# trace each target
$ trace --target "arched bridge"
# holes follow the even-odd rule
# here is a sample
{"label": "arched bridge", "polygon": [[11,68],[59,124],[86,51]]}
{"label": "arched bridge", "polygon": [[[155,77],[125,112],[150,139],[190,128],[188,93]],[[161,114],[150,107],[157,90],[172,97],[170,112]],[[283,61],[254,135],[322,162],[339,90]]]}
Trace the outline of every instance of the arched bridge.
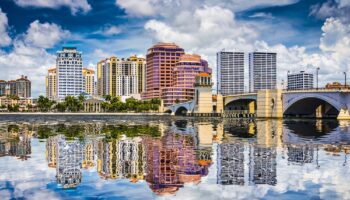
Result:
{"label": "arched bridge", "polygon": [[[349,108],[350,110],[350,90],[331,90],[321,89],[317,90],[313,89],[314,90],[298,90],[294,91],[280,90],[263,90],[256,93],[248,93],[223,96],[222,101],[223,108],[221,116],[235,117],[248,116],[255,116],[265,118],[269,118],[274,117],[279,118],[292,116],[299,117],[323,118],[328,117],[342,119],[350,119]],[[185,115],[192,112],[199,107],[194,101],[190,101],[166,107],[165,111],[173,114],[174,115]]]}
{"label": "arched bridge", "polygon": [[194,101],[187,101],[189,102],[185,102],[177,104],[176,104],[166,107],[165,108],[165,112],[171,113],[172,115],[183,116],[193,111],[195,105]]}

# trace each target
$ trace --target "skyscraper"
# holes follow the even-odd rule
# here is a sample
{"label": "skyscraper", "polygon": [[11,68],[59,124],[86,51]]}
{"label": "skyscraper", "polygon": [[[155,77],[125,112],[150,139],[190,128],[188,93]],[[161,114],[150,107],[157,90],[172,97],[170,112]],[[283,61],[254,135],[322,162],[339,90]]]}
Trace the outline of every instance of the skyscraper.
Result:
{"label": "skyscraper", "polygon": [[277,73],[276,75],[277,67],[277,63],[276,59],[277,55],[276,53],[260,52],[251,52],[253,53],[249,53],[249,80],[250,92],[255,92],[259,90],[272,89],[276,89],[277,83]]}
{"label": "skyscraper", "polygon": [[7,82],[3,80],[0,80],[0,96],[2,96],[6,95]]}
{"label": "skyscraper", "polygon": [[91,69],[85,68],[84,67],[82,72],[83,74],[84,85],[85,91],[87,94],[94,95],[94,77],[95,71]]}
{"label": "skyscraper", "polygon": [[17,96],[21,98],[27,98],[31,97],[31,82],[27,77],[27,76],[22,75],[21,78],[20,78],[16,80],[12,80],[8,81],[0,80],[0,96],[9,95],[13,95]]}
{"label": "skyscraper", "polygon": [[56,95],[56,68],[50,68],[49,70],[48,68],[48,73],[46,77],[46,97],[50,99],[51,100],[55,99]]}
{"label": "skyscraper", "polygon": [[161,97],[164,101],[164,106],[168,106],[176,103],[185,102],[193,99],[194,95],[194,85],[196,76],[201,72],[205,72],[211,74],[211,70],[208,66],[207,61],[203,60],[200,55],[183,54],[178,62],[177,61],[173,70],[173,78],[171,87],[164,87],[162,90],[162,95]]}
{"label": "skyscraper", "polygon": [[313,87],[313,74],[309,73],[305,73],[304,71],[300,71],[300,73],[290,74],[288,74],[288,84],[287,86],[288,90],[295,90],[312,89]]}
{"label": "skyscraper", "polygon": [[145,68],[146,64],[144,58],[139,58],[135,56],[132,56],[126,59],[114,57],[108,58],[97,63],[97,81],[98,95],[125,96],[135,94],[139,94],[144,91],[145,83]]}
{"label": "skyscraper", "polygon": [[217,53],[217,89],[222,95],[226,95],[239,93],[243,93],[244,91],[244,53],[242,52],[231,52],[221,51]]}
{"label": "skyscraper", "polygon": [[173,43],[158,43],[150,48],[147,53],[146,60],[147,65],[146,66],[146,90],[143,96],[144,99],[161,98],[163,88],[171,87],[173,83],[173,74],[176,63],[180,60],[180,56],[181,56],[185,53],[183,49]]}
{"label": "skyscraper", "polygon": [[31,97],[31,82],[27,77],[22,75],[21,78],[17,79],[16,82],[16,88],[17,96],[20,97],[27,98]]}
{"label": "skyscraper", "polygon": [[83,70],[82,63],[82,53],[77,51],[76,47],[63,47],[62,51],[58,51],[57,54],[56,65],[57,69],[56,74],[57,72],[56,81],[56,99],[61,100],[68,96],[77,96],[81,94],[84,90],[83,79],[82,68]]}

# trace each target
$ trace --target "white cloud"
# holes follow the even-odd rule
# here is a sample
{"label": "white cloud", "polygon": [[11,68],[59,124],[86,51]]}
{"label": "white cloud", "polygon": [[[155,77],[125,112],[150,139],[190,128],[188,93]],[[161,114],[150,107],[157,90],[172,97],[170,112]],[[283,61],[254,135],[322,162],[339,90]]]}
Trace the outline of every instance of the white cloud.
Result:
{"label": "white cloud", "polygon": [[203,5],[213,6],[217,5],[223,7],[228,8],[234,11],[240,11],[259,7],[278,6],[292,4],[298,2],[298,0],[278,0],[280,1],[272,0],[216,0],[190,0],[192,1],[184,0],[128,0],[116,0],[116,5],[120,6],[121,8],[125,9],[128,14],[134,16],[153,16],[157,15],[168,16],[174,16],[175,13],[180,12],[184,9],[189,10],[194,10],[199,7]]}
{"label": "white cloud", "polygon": [[8,34],[8,19],[5,13],[2,12],[1,7],[0,10],[0,41],[0,47],[2,46],[6,46],[10,45],[12,40],[11,39]]}
{"label": "white cloud", "polygon": [[70,8],[72,14],[74,15],[79,12],[81,12],[85,13],[91,10],[91,7],[87,0],[14,0],[17,5],[24,7],[35,7],[52,8],[56,9],[62,7],[66,7]]}
{"label": "white cloud", "polygon": [[38,47],[41,48],[50,48],[54,46],[57,42],[69,36],[69,32],[67,31],[62,30],[61,27],[55,24],[51,23],[41,23],[37,20],[30,24],[29,29],[28,29],[24,39],[26,43],[32,46]]}
{"label": "white cloud", "polygon": [[103,34],[109,36],[116,35],[122,32],[121,28],[117,26],[111,26],[106,28],[105,28],[103,32]]}
{"label": "white cloud", "polygon": [[336,17],[340,19],[345,22],[350,22],[350,1],[348,0],[337,0],[333,1],[327,1],[323,3],[319,3],[311,6],[310,11],[310,16],[314,16],[317,18],[322,19],[326,19],[330,17]]}
{"label": "white cloud", "polygon": [[264,18],[273,19],[274,18],[271,13],[259,12],[255,13],[252,15],[248,17],[252,18]]}
{"label": "white cloud", "polygon": [[296,72],[302,70],[314,73],[317,66],[321,68],[320,75],[320,86],[329,81],[339,81],[343,79],[342,72],[350,70],[350,52],[349,25],[338,19],[331,19],[327,20],[322,28],[323,33],[320,44],[320,52],[316,53],[308,53],[305,47],[296,45],[291,47],[287,47],[282,44],[271,45],[266,42],[261,35],[260,30],[262,29],[261,24],[256,24],[243,23],[235,19],[234,13],[231,10],[217,6],[204,6],[198,8],[191,12],[183,9],[173,18],[157,19],[149,20],[144,26],[146,30],[150,32],[155,41],[174,42],[178,44],[188,52],[193,53],[198,53],[208,60],[214,72],[213,78],[216,82],[216,75],[215,71],[216,65],[216,52],[222,49],[247,52],[254,51],[268,51],[277,52],[278,58],[278,83],[283,79],[286,80],[286,73],[288,70]]}
{"label": "white cloud", "polygon": [[44,49],[51,48],[70,34],[68,31],[62,30],[57,24],[41,23],[38,21],[33,21],[29,27],[26,33],[17,37],[13,43],[13,49],[9,52],[4,52],[0,53],[0,64],[1,68],[0,79],[7,80],[15,79],[19,78],[22,74],[27,76],[32,82],[32,93],[34,97],[45,92],[45,76],[47,72],[47,69],[55,65],[55,56],[49,53]]}

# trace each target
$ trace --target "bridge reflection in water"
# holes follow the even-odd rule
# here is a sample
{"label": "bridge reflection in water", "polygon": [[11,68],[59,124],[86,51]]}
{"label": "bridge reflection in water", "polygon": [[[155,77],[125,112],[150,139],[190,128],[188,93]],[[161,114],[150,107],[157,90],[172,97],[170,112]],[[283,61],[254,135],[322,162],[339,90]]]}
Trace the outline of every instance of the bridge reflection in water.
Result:
{"label": "bridge reflection in water", "polygon": [[[272,193],[276,195],[289,191],[308,193],[305,189],[312,181],[322,185],[332,184],[339,189],[328,188],[332,193],[336,192],[338,196],[349,195],[346,189],[337,185],[350,178],[349,166],[347,162],[347,157],[350,152],[350,126],[348,122],[313,120],[292,121],[272,120],[226,120],[224,121],[174,121],[130,126],[126,129],[121,125],[98,123],[76,123],[61,125],[21,124],[13,124],[3,123],[0,127],[0,162],[3,163],[0,168],[3,179],[10,181],[15,175],[11,173],[11,169],[22,170],[39,170],[34,168],[20,169],[26,165],[34,165],[31,156],[46,159],[47,170],[55,170],[55,176],[48,179],[56,179],[56,188],[73,188],[79,193],[77,197],[90,197],[98,194],[91,191],[79,192],[80,188],[89,187],[92,183],[103,185],[108,183],[115,182],[115,186],[122,184],[132,189],[141,185],[147,186],[152,191],[151,195],[176,195],[184,198],[190,192],[198,195],[196,191],[208,193],[208,186],[215,188],[220,192],[210,194],[207,198],[234,198],[237,194],[247,198],[260,198],[267,197]],[[45,141],[46,156],[43,150],[39,151],[38,140]],[[20,159],[10,162],[6,157],[16,157]],[[65,190],[54,189],[55,193],[65,193]],[[225,193],[225,188],[229,188],[232,193]],[[262,192],[253,194],[258,196],[251,196],[254,190]],[[6,186],[3,190],[12,191]],[[330,178],[330,176],[336,177],[340,180]],[[321,176],[326,171],[328,175]],[[19,176],[16,181],[22,181]],[[310,195],[320,195],[316,192]],[[263,192],[261,185],[265,187]]]}

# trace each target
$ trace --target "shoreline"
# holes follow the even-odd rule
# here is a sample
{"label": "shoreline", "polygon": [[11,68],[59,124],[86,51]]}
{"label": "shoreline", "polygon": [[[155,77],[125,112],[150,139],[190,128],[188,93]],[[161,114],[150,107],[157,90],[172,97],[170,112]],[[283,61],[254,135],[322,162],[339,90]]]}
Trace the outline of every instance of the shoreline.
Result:
{"label": "shoreline", "polygon": [[62,113],[44,112],[0,112],[0,116],[4,116],[8,115],[13,116],[18,115],[16,116],[24,115],[28,115],[33,116],[37,115],[48,116],[52,115],[57,116],[71,116],[69,115],[76,116],[80,116],[78,115],[85,116],[171,116],[170,114],[166,113],[104,113]]}

